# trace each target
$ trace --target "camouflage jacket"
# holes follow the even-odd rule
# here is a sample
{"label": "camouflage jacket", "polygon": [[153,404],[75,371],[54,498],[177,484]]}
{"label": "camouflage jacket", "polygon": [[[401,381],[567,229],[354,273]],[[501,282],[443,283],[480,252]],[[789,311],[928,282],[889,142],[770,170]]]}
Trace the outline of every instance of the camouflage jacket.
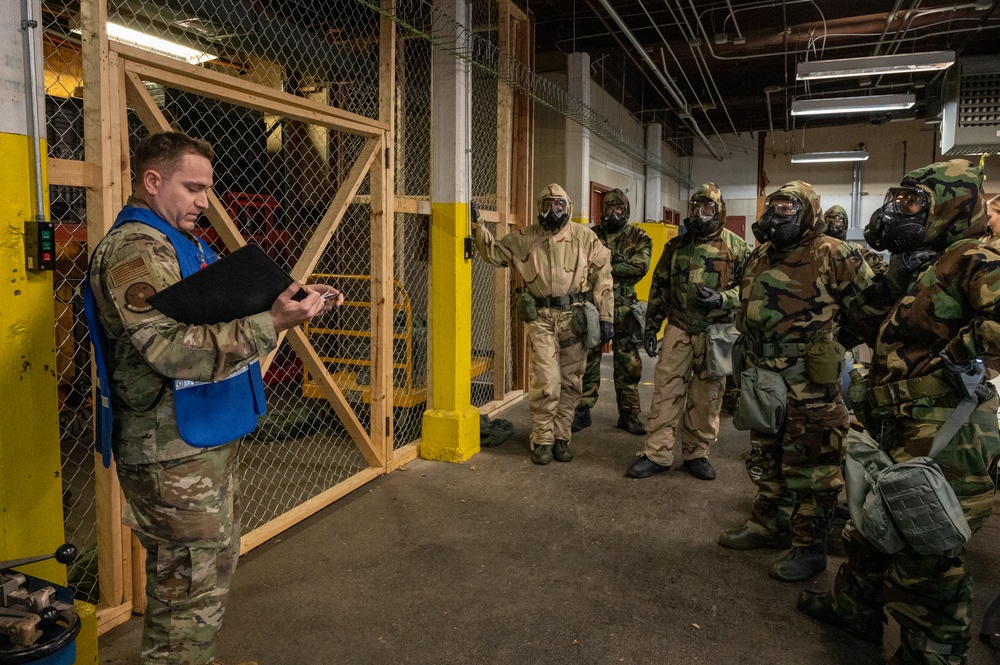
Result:
{"label": "camouflage jacket", "polygon": [[[711,324],[733,321],[733,313],[739,302],[739,284],[750,250],[746,242],[723,227],[710,237],[696,238],[687,232],[668,241],[653,273],[646,317],[646,330],[659,331],[664,319],[690,334],[701,333]],[[700,285],[719,291],[722,296],[722,309],[713,311],[706,310],[695,300]]]}
{"label": "camouflage jacket", "polygon": [[819,198],[808,184],[797,182],[795,186],[782,188],[783,192],[796,196],[803,204],[805,218],[802,235],[793,247],[780,249],[768,241],[757,247],[750,257],[744,273],[740,292],[741,306],[736,318],[736,326],[748,339],[748,348],[764,343],[807,343],[820,336],[836,339],[840,332],[842,308],[868,286],[873,275],[868,265],[849,244],[823,234],[825,225],[819,217]]}
{"label": "camouflage jacket", "polygon": [[[146,297],[182,279],[173,245],[166,236],[149,226],[132,222],[116,228],[100,243],[91,260],[91,284],[109,346],[107,369],[115,401],[113,450],[116,461],[121,464],[143,464],[180,458],[196,454],[205,449],[190,446],[182,440],[176,424],[170,379],[213,381],[224,378],[275,348],[277,339],[270,313],[266,312],[224,324],[194,326],[180,323],[160,313],[145,303]],[[131,199],[128,205],[144,205],[137,199]]]}
{"label": "camouflage jacket", "polygon": [[602,321],[613,322],[614,301],[609,250],[599,241],[593,231],[581,224],[570,222],[554,234],[546,231],[537,223],[515,230],[497,241],[482,222],[478,225],[475,235],[477,250],[486,261],[496,266],[516,268],[528,292],[537,297],[568,295],[590,291]]}
{"label": "camouflage jacket", "polygon": [[869,266],[875,275],[883,274],[886,271],[888,266],[881,254],[867,247],[850,241],[846,241],[851,248],[857,251],[860,256]]}
{"label": "camouflage jacket", "polygon": [[634,286],[649,272],[652,250],[652,241],[642,229],[630,223],[616,233],[610,233],[603,227],[599,225],[593,229],[598,238],[610,251],[611,259],[611,272],[614,284],[615,307],[627,306],[636,300]]}

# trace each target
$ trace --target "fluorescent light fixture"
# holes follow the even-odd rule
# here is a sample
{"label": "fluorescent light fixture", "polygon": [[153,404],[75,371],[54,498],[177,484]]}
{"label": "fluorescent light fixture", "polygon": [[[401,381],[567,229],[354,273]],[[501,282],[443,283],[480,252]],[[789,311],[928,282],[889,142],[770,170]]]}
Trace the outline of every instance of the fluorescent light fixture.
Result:
{"label": "fluorescent light fixture", "polygon": [[858,150],[854,151],[826,152],[814,152],[793,154],[791,158],[791,163],[809,163],[832,162],[845,162],[864,161],[868,160],[869,156],[868,152],[864,150]]}
{"label": "fluorescent light fixture", "polygon": [[[107,28],[108,39],[161,55],[194,64],[199,64],[216,59],[219,55],[197,49],[151,35],[108,21]],[[75,27],[71,32],[80,34],[81,30]]]}
{"label": "fluorescent light fixture", "polygon": [[805,80],[843,78],[887,74],[905,74],[914,72],[944,70],[955,63],[955,51],[937,51],[933,52],[885,55],[798,63],[797,68],[796,80]]}
{"label": "fluorescent light fixture", "polygon": [[882,111],[905,110],[911,108],[915,105],[915,94],[901,94],[877,95],[854,97],[801,100],[792,101],[791,115],[817,115],[863,113]]}

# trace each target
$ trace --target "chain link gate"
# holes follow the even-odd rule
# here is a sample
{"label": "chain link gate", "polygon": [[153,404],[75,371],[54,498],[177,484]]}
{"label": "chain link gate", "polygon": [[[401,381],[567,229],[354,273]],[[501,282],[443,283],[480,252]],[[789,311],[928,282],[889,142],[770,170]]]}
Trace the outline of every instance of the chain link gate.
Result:
{"label": "chain link gate", "polygon": [[[429,30],[434,13],[430,3],[420,0],[374,7],[361,0],[322,3],[293,14],[277,5],[244,10],[239,0],[83,0],[43,0],[51,216],[56,225],[57,259],[54,286],[66,537],[84,553],[68,573],[77,597],[99,605],[99,628],[104,631],[143,609],[141,549],[119,522],[123,505],[115,474],[93,464],[90,343],[82,315],[82,286],[89,249],[101,238],[129,192],[129,154],[146,133],[175,128],[209,140],[216,150],[214,200],[199,233],[222,252],[252,241],[298,278],[332,283],[345,292],[345,306],[296,333],[291,330],[267,362],[268,413],[242,448],[240,463],[243,548],[249,549],[360,485],[416,456],[427,389],[431,49],[437,47],[418,30],[396,29],[401,17]],[[507,273],[475,262],[473,403],[497,403],[514,386]],[[494,69],[473,68],[470,80],[474,96],[472,192],[493,229],[498,225],[498,166],[498,150],[511,136],[498,134],[498,79]],[[472,20],[477,42],[495,62],[500,16],[493,0],[476,0]],[[164,57],[166,46],[138,42],[124,27],[190,49],[177,60]],[[389,190],[396,193],[392,226],[382,223]],[[106,22],[112,42],[96,29]]]}

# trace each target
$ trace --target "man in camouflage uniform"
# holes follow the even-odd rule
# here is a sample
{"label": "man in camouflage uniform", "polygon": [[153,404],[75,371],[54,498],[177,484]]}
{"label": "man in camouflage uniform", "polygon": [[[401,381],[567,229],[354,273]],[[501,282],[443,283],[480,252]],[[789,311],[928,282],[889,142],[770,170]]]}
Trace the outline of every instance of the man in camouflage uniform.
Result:
{"label": "man in camouflage uniform", "polygon": [[[276,347],[278,333],[329,309],[320,294],[336,291],[329,287],[309,287],[310,295],[298,302],[291,299],[302,285],[294,284],[266,312],[218,325],[185,325],[163,315],[145,301],[148,297],[182,278],[174,245],[162,231],[137,221],[116,224],[93,252],[88,290],[100,321],[89,321],[93,340],[102,339],[113,406],[112,448],[127,506],[124,520],[146,549],[146,605],[141,663],[199,665],[214,663],[214,635],[222,622],[230,581],[239,554],[239,526],[234,514],[238,441],[212,447],[195,447],[186,442],[176,419],[173,379],[210,383],[238,374]],[[207,206],[207,193],[213,182],[210,145],[178,132],[149,136],[135,149],[136,193],[118,218],[124,221],[130,211],[150,212],[202,249],[190,234],[198,217]],[[203,263],[215,257],[204,255]]]}
{"label": "man in camouflage uniform", "polygon": [[834,205],[827,209],[823,216],[826,226],[826,235],[836,238],[847,243],[860,254],[875,274],[880,274],[886,270],[886,263],[881,254],[872,250],[865,246],[846,239],[849,219],[846,209],[839,205]]}
{"label": "man in camouflage uniform", "polygon": [[699,187],[691,198],[685,234],[675,237],[667,243],[654,271],[645,324],[644,345],[650,357],[657,357],[657,336],[664,320],[668,320],[654,374],[654,391],[650,409],[649,432],[644,448],[625,473],[633,478],[644,478],[669,470],[673,460],[673,448],[679,433],[682,445],[683,467],[696,478],[710,480],[715,478],[715,471],[708,459],[709,447],[717,440],[725,377],[711,377],[706,362],[707,329],[710,325],[731,323],[738,300],[739,279],[750,250],[743,240],[725,228],[726,206],[720,189],[712,182]]}
{"label": "man in camouflage uniform", "polygon": [[480,255],[492,265],[517,269],[524,283],[523,292],[532,296],[537,317],[525,322],[529,348],[531,371],[528,397],[532,414],[531,457],[536,464],[548,464],[554,459],[567,463],[574,457],[569,448],[574,411],[581,395],[582,380],[587,354],[580,331],[572,323],[587,299],[596,306],[600,317],[601,345],[613,337],[614,300],[610,264],[610,253],[588,227],[569,222],[573,206],[564,189],[554,183],[544,188],[538,198],[538,222],[516,230],[497,240],[482,223],[476,225],[475,242]]}
{"label": "man in camouflage uniform", "polygon": [[[638,351],[638,345],[633,339],[632,308],[638,301],[634,287],[645,275],[649,269],[653,243],[643,230],[629,223],[630,204],[626,194],[619,189],[612,189],[605,197],[602,207],[601,222],[594,230],[598,238],[611,252],[611,270],[615,304],[613,350],[614,383],[619,414],[618,427],[636,435],[645,434],[645,429],[638,417],[640,410],[638,384],[641,378],[642,364]],[[591,425],[590,410],[597,401],[600,386],[602,349],[597,346],[589,352],[583,383],[583,394],[577,407],[571,431],[575,432]]]}
{"label": "man in camouflage uniform", "polygon": [[[865,234],[874,247],[892,252],[888,270],[850,306],[851,329],[873,345],[874,355],[869,380],[869,413],[865,424],[895,463],[927,455],[935,435],[962,399],[946,369],[945,360],[962,365],[977,357],[994,364],[1000,354],[1000,250],[978,240],[985,228],[983,174],[966,160],[958,159],[912,170],[897,188],[889,189],[884,207]],[[909,545],[891,556],[870,545],[849,522],[843,536],[848,557],[839,570],[832,593],[802,592],[797,603],[804,613],[874,642],[882,638],[885,609],[900,625],[900,645],[891,662],[928,665],[964,665],[971,635],[972,583],[964,547],[948,556],[919,553]],[[994,504],[994,486],[990,476],[1000,454],[996,394],[991,390],[935,459],[957,496],[973,533],[985,524]]]}
{"label": "man in camouflage uniform", "polygon": [[873,273],[852,247],[825,235],[818,195],[810,184],[793,180],[767,197],[758,229],[766,241],[752,252],[741,282],[741,307],[735,321],[745,340],[747,364],[782,374],[787,388],[786,418],[776,435],[751,430],[751,452],[745,465],[758,490],[745,526],[722,533],[719,545],[739,550],[792,548],[771,566],[769,575],[783,581],[802,581],[826,568],[826,543],[843,478],[841,473],[842,449],[850,418],[841,396],[841,372],[845,349],[835,342],[841,329],[841,312],[847,302],[868,285]]}

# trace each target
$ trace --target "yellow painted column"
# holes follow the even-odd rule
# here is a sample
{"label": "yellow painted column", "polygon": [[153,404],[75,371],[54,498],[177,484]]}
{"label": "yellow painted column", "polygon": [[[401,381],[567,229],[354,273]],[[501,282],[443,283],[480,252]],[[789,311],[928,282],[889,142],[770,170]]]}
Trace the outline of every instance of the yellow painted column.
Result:
{"label": "yellow painted column", "polygon": [[[41,142],[43,210],[36,210],[35,159],[33,151],[31,94],[35,96],[40,112],[38,121],[44,133],[44,100],[40,90],[31,90],[26,65],[25,33],[20,26],[26,15],[23,1],[0,0],[9,19],[0,33],[0,75],[9,94],[0,99],[0,217],[0,339],[0,506],[0,560],[50,554],[64,541],[64,531],[57,390],[53,277],[51,271],[27,271],[25,256],[25,221],[36,221],[38,213],[48,219],[47,185],[44,181],[46,144]],[[78,639],[77,663],[97,663],[96,634],[93,606],[82,604],[84,631]],[[66,584],[66,566],[51,559],[19,568],[23,572],[62,586]],[[29,33],[33,42],[38,80],[42,81],[41,28],[35,27]],[[34,20],[42,15],[36,0],[32,11]]]}
{"label": "yellow painted column", "polygon": [[[468,65],[444,49],[434,48],[432,57],[431,170],[431,204],[429,295],[429,403],[423,418],[421,456],[426,459],[454,462],[463,462],[479,451],[479,412],[471,403],[471,366],[472,278],[471,261],[464,257],[464,243],[468,233],[469,208],[468,133]],[[434,6],[461,26],[465,23],[466,5],[464,0],[437,0]],[[464,52],[466,33],[447,28],[439,38],[451,41],[457,52]]]}

